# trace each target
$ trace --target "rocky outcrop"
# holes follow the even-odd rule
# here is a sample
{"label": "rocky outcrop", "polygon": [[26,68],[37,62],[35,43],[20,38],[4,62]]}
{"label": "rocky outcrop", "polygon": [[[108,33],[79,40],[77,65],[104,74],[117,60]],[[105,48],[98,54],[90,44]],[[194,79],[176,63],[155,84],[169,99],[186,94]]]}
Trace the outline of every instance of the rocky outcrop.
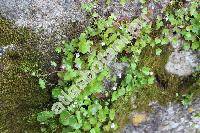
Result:
{"label": "rocky outcrop", "polygon": [[200,61],[199,56],[200,54],[198,52],[188,51],[174,51],[176,52],[172,52],[172,54],[171,54],[167,63],[165,67],[168,72],[174,74],[181,76],[188,76],[195,72],[195,71],[199,65]]}
{"label": "rocky outcrop", "polygon": [[[44,108],[45,108],[51,103],[50,96],[48,89],[44,91],[39,90],[38,79],[30,75],[32,71],[49,72],[53,71],[49,68],[50,64],[50,61],[56,59],[57,57],[53,51],[55,46],[63,39],[69,39],[78,35],[89,22],[87,17],[87,13],[81,10],[81,1],[75,0],[0,0],[0,55],[1,59],[0,68],[0,125],[0,132],[39,132],[39,128],[35,122],[35,114]],[[141,8],[140,2],[136,0],[128,3],[123,6],[118,3],[120,2],[114,2],[107,6],[104,0],[102,0],[95,6],[95,10],[103,16],[107,16],[113,12],[120,16],[130,18],[135,16],[139,16]],[[153,19],[156,15],[154,14],[159,14],[161,9],[165,7],[169,2],[169,0],[155,3],[151,1],[148,6],[152,11],[152,15],[148,19]],[[183,68],[190,68],[187,72],[187,74],[193,72],[190,67],[193,67],[193,56],[185,57],[184,53],[180,53],[181,57],[175,56],[179,60],[183,56],[187,61],[181,61],[185,64],[189,60],[189,67],[188,64]],[[170,68],[169,72],[179,75],[186,71],[177,71],[177,66],[173,63],[174,59],[169,59],[173,64],[166,65]],[[117,75],[121,75],[123,69],[119,68],[116,72]],[[163,59],[154,61],[159,64]],[[184,65],[178,68],[180,70]],[[176,72],[171,71],[173,68]],[[12,23],[8,22],[7,20],[11,21]],[[139,129],[135,131],[140,131]],[[170,82],[169,83],[170,88]]]}
{"label": "rocky outcrop", "polygon": [[[192,102],[191,107],[187,108],[186,108],[182,105],[174,103],[170,103],[169,105],[165,107],[161,106],[155,102],[153,102],[149,105],[154,109],[151,113],[143,113],[143,114],[135,112],[131,115],[130,119],[132,119],[133,124],[127,125],[125,129],[121,132],[126,133],[146,133],[144,132],[152,133],[156,132],[157,133],[169,133],[173,132],[188,133],[193,133],[200,132],[200,100],[199,98]],[[136,123],[135,118],[139,119],[140,114],[141,115],[143,116],[143,121],[136,121],[139,123]]]}
{"label": "rocky outcrop", "polygon": [[[197,68],[200,64],[200,52],[198,51],[187,50],[183,50],[183,47],[185,42],[180,36],[176,35],[178,39],[179,40],[175,43],[174,44],[171,40],[171,46],[173,47],[173,51],[169,57],[168,61],[165,66],[166,71],[172,74],[175,74],[179,76],[188,76],[197,71]],[[168,37],[171,39],[172,37],[172,35]]]}
{"label": "rocky outcrop", "polygon": [[17,26],[29,27],[38,31],[43,29],[43,33],[50,34],[51,34],[56,31],[60,32],[61,33],[63,27],[64,27],[71,22],[82,21],[84,20],[85,15],[81,12],[80,7],[80,3],[78,3],[72,0],[20,0],[1,0],[0,5],[0,11],[2,15],[8,19],[13,20]]}

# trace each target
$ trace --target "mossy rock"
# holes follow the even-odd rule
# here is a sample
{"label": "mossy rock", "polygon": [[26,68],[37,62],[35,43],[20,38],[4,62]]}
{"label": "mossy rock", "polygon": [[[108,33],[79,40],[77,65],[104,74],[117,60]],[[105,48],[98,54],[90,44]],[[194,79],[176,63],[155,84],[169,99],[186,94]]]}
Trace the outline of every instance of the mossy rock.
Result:
{"label": "mossy rock", "polygon": [[13,27],[13,24],[8,21],[4,19],[0,19],[0,46],[4,46],[12,44],[15,44],[21,42],[19,43],[24,43],[29,39],[31,38],[31,34],[30,31],[27,30],[23,28],[18,28],[18,29]]}
{"label": "mossy rock", "polygon": [[44,72],[48,69],[45,66],[45,61],[44,57],[42,53],[38,51],[38,37],[29,30],[22,28],[14,28],[11,23],[4,19],[0,19],[0,46],[5,46],[13,44],[14,48],[12,49],[7,49],[3,56],[0,60],[1,60],[0,69],[0,103],[1,107],[0,114],[0,132],[4,132],[13,133],[11,132],[19,133],[27,131],[28,132],[37,132],[40,130],[39,125],[36,121],[36,113],[37,113],[43,110],[47,107],[50,101],[50,94],[48,89],[42,91],[39,87],[38,82],[38,78],[30,75],[32,71],[37,71],[39,70]]}
{"label": "mossy rock", "polygon": [[[141,59],[138,67],[141,68],[145,66],[151,68],[152,73],[153,72],[156,79],[154,84],[152,85],[147,85],[141,88],[137,88],[132,94],[121,98],[119,102],[115,102],[113,106],[117,109],[117,120],[121,129],[130,121],[129,119],[131,114],[134,110],[136,111],[143,112],[150,112],[151,110],[149,103],[157,101],[159,104],[164,106],[170,102],[178,102],[182,99],[176,97],[177,92],[180,95],[191,93],[192,93],[197,96],[200,94],[200,89],[199,80],[198,75],[199,77],[199,73],[194,73],[193,75],[186,77],[179,77],[175,75],[167,73],[165,70],[165,64],[166,64],[171,53],[173,49],[172,50],[171,46],[167,45],[168,46],[161,46],[162,52],[160,56],[156,55],[156,49],[159,47],[153,47],[155,48],[150,47],[150,46],[143,49],[140,59]],[[133,104],[137,107],[138,108],[133,108]],[[134,101],[133,99],[134,96]]]}

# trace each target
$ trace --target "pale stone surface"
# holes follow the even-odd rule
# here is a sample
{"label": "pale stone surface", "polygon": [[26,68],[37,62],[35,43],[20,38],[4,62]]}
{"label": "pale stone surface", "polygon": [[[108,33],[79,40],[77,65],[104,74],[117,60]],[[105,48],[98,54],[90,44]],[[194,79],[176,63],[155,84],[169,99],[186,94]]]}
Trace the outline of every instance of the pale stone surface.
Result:
{"label": "pale stone surface", "polygon": [[186,76],[191,75],[194,71],[195,73],[195,68],[198,66],[200,61],[198,57],[197,53],[193,53],[192,51],[175,51],[174,53],[173,51],[169,58],[168,62],[165,67],[166,70],[170,73],[175,74],[181,76]]}
{"label": "pale stone surface", "polygon": [[[170,103],[167,107],[163,107],[159,105],[155,102],[153,102],[149,105],[153,108],[153,112],[147,114],[146,117],[146,121],[144,121],[138,124],[139,125],[134,125],[130,124],[126,126],[122,132],[125,133],[173,133],[195,133],[200,132],[200,119],[199,115],[200,111],[200,98],[197,98],[197,99],[193,101],[189,108],[187,108],[182,105],[175,103]],[[192,112],[191,110],[192,107]]]}
{"label": "pale stone surface", "polygon": [[61,30],[61,28],[64,24],[65,23],[70,21],[74,22],[75,21],[80,21],[84,20],[84,16],[80,9],[80,4],[72,0],[16,0],[1,0],[0,3],[0,11],[2,15],[11,20],[14,20],[16,25],[19,26],[29,27],[33,29],[40,30],[44,30],[45,33],[52,33],[58,30]]}

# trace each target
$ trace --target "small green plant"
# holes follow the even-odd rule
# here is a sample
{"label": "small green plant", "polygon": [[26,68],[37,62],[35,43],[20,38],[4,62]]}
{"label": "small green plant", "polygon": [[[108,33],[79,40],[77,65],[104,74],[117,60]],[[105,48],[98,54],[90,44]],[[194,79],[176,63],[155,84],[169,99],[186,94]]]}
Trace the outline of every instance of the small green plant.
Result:
{"label": "small green plant", "polygon": [[192,100],[193,96],[193,94],[188,94],[186,95],[182,95],[182,101],[181,102],[183,106],[188,107],[190,105],[191,105]]}
{"label": "small green plant", "polygon": [[90,12],[91,12],[94,6],[94,3],[82,3],[81,6],[85,11]]}
{"label": "small green plant", "polygon": [[194,113],[194,117],[200,118],[200,112],[195,114]]}
{"label": "small green plant", "polygon": [[39,84],[41,89],[45,89],[46,87],[45,83],[46,85],[46,81],[40,78],[39,80]]}

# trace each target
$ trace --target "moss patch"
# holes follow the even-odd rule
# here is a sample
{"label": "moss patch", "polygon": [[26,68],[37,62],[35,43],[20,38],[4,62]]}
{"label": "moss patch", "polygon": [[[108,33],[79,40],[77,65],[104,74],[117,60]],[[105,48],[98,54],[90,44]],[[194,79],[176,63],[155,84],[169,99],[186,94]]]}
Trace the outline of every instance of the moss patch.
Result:
{"label": "moss patch", "polygon": [[37,49],[38,44],[38,40],[37,36],[33,34],[30,30],[24,29],[18,29],[13,27],[11,23],[4,19],[0,19],[0,46],[13,45],[13,48],[8,48],[1,59],[0,70],[0,102],[1,107],[0,114],[0,132],[26,132],[24,131],[32,132],[38,132],[39,130],[38,124],[36,121],[36,113],[40,111],[49,104],[50,95],[47,89],[43,92],[39,89],[38,82],[38,78],[31,76],[30,72],[38,70],[45,71],[45,67],[43,66],[44,62],[43,56]]}
{"label": "moss patch", "polygon": [[[114,103],[114,106],[117,110],[117,120],[119,125],[122,130],[126,123],[128,123],[131,113],[133,110],[142,111],[148,112],[152,110],[151,109],[148,104],[153,101],[157,101],[161,105],[165,105],[171,101],[178,101],[182,100],[176,97],[176,92],[180,95],[186,94],[189,93],[194,93],[197,97],[200,93],[199,78],[198,79],[199,74],[197,73],[194,74],[188,77],[179,77],[175,75],[167,73],[165,70],[165,64],[167,63],[169,55],[171,54],[172,50],[173,49],[169,46],[165,46],[159,47],[163,50],[160,56],[156,56],[156,48],[149,47],[144,48],[140,58],[141,60],[139,64],[139,68],[142,68],[144,66],[151,68],[152,73],[153,72],[156,79],[155,83],[152,85],[148,85],[141,88],[137,88],[137,90],[131,95],[120,99],[119,102]],[[136,98],[133,103],[131,99],[135,96]],[[133,104],[137,106],[137,108],[133,109]]]}
{"label": "moss patch", "polygon": [[5,46],[13,44],[22,43],[26,43],[28,39],[29,39],[33,36],[31,34],[27,29],[23,28],[14,28],[12,23],[4,19],[0,19],[0,46]]}

